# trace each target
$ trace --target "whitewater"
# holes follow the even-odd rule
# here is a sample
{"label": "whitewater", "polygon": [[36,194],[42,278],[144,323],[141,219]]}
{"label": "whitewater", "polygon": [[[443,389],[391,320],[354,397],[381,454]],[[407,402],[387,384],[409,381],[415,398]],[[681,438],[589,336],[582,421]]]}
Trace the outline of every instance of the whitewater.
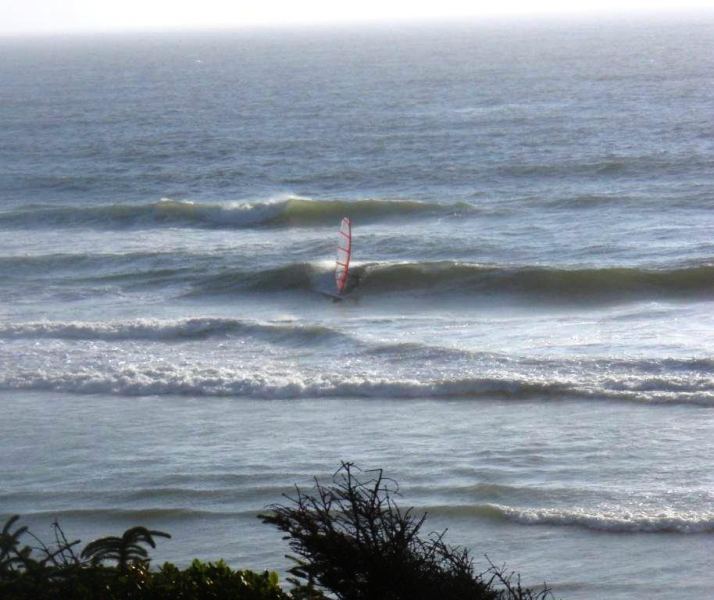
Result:
{"label": "whitewater", "polygon": [[[469,547],[482,567],[487,556],[521,573],[527,586],[547,581],[559,598],[674,598],[711,595],[714,542],[714,202],[710,182],[714,160],[711,17],[691,19],[564,21],[350,29],[0,40],[0,449],[0,519],[19,512],[41,538],[57,517],[68,533],[85,541],[140,524],[172,533],[155,551],[156,560],[226,559],[236,567],[286,569],[285,543],[255,516],[298,485],[330,476],[344,459],[399,480],[402,504],[426,511],[431,530],[448,528],[447,541]],[[332,303],[337,227],[345,215],[353,222],[352,278],[343,302]]]}

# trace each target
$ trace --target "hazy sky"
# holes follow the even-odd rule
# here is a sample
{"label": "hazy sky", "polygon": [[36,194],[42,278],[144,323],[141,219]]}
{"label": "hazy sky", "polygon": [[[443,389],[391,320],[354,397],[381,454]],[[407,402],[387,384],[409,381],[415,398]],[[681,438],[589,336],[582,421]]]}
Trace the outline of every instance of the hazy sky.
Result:
{"label": "hazy sky", "polygon": [[115,30],[192,28],[231,28],[261,25],[316,24],[335,22],[375,21],[450,18],[487,16],[600,12],[619,13],[634,11],[663,11],[704,8],[714,8],[714,0],[436,0],[0,0],[0,33],[100,31]]}

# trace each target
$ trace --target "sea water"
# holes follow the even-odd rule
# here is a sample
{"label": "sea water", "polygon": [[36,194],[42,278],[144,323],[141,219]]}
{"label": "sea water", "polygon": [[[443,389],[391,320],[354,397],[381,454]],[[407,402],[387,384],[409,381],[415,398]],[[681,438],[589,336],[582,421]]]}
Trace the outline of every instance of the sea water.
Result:
{"label": "sea water", "polygon": [[[714,197],[711,186],[714,163],[714,19],[512,22],[460,25],[11,39],[0,43],[0,517],[17,513],[46,539],[53,519],[84,542],[140,523],[174,534],[154,551],[155,561],[226,558],[235,567],[286,569],[286,542],[255,516],[293,487],[329,478],[343,460],[381,469],[401,483],[401,504],[429,512],[425,531],[449,529],[446,540],[470,548],[480,569],[488,558],[521,573],[525,584],[549,583],[561,598],[678,598],[711,594],[714,547]],[[343,215],[353,218],[353,274],[346,300],[332,303],[337,228]]]}

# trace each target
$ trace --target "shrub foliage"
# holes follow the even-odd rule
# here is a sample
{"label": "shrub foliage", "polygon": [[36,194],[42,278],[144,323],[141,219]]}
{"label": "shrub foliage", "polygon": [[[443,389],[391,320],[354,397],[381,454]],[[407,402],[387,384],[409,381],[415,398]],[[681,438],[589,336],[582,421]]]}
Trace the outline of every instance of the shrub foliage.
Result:
{"label": "shrub foliage", "polygon": [[444,533],[420,537],[426,514],[418,515],[410,508],[403,511],[393,500],[399,489],[395,481],[384,477],[382,470],[362,472],[350,463],[344,463],[334,475],[330,485],[324,485],[315,479],[314,489],[306,492],[297,487],[294,496],[287,496],[288,505],[274,505],[270,513],[263,514],[259,518],[284,532],[292,550],[297,554],[291,573],[298,579],[313,584],[343,600],[530,600],[547,598],[551,594],[546,586],[536,592],[521,586],[519,578],[493,565],[485,573],[477,574],[468,550],[445,544]]}
{"label": "shrub foliage", "polygon": [[[474,571],[473,562],[467,550],[445,544],[444,533],[419,536],[426,516],[415,514],[412,508],[403,510],[393,501],[399,487],[379,470],[364,472],[345,462],[326,486],[316,480],[312,491],[297,489],[293,496],[285,496],[289,503],[274,506],[259,518],[284,532],[294,553],[289,592],[280,587],[277,573],[231,569],[223,560],[214,563],[195,560],[184,570],[168,562],[151,570],[149,548],[156,548],[156,538],[170,538],[169,534],[139,526],[128,529],[120,537],[109,536],[90,542],[79,552],[80,540],[69,541],[58,523],[54,522],[54,541],[48,546],[23,526],[17,526],[18,516],[9,517],[0,533],[0,599],[7,600],[326,600],[330,598],[348,600],[544,600],[551,596],[547,587],[534,591],[522,587],[518,577],[494,566],[480,574]],[[32,545],[24,544],[31,537]]]}
{"label": "shrub foliage", "polygon": [[[19,518],[13,515],[6,523],[0,535],[0,597],[4,600],[287,600],[291,597],[280,589],[277,572],[256,573],[248,570],[234,570],[221,560],[215,563],[194,560],[188,568],[181,569],[170,563],[165,563],[156,570],[151,570],[147,547],[155,548],[155,537],[171,537],[166,533],[139,527],[130,528],[120,537],[106,537],[90,542],[80,553],[74,552],[79,541],[68,542],[61,528],[55,523],[55,541],[50,548],[23,527],[12,529]],[[22,536],[31,536],[39,546],[33,547],[21,544]]]}

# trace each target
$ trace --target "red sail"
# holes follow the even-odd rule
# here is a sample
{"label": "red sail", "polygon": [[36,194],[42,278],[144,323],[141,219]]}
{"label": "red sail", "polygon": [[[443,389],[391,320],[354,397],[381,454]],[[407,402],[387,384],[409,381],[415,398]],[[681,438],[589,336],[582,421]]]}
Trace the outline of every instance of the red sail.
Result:
{"label": "red sail", "polygon": [[349,217],[344,217],[341,222],[338,238],[337,256],[336,260],[335,277],[336,285],[338,294],[342,294],[348,280],[352,241],[351,238],[351,221]]}

